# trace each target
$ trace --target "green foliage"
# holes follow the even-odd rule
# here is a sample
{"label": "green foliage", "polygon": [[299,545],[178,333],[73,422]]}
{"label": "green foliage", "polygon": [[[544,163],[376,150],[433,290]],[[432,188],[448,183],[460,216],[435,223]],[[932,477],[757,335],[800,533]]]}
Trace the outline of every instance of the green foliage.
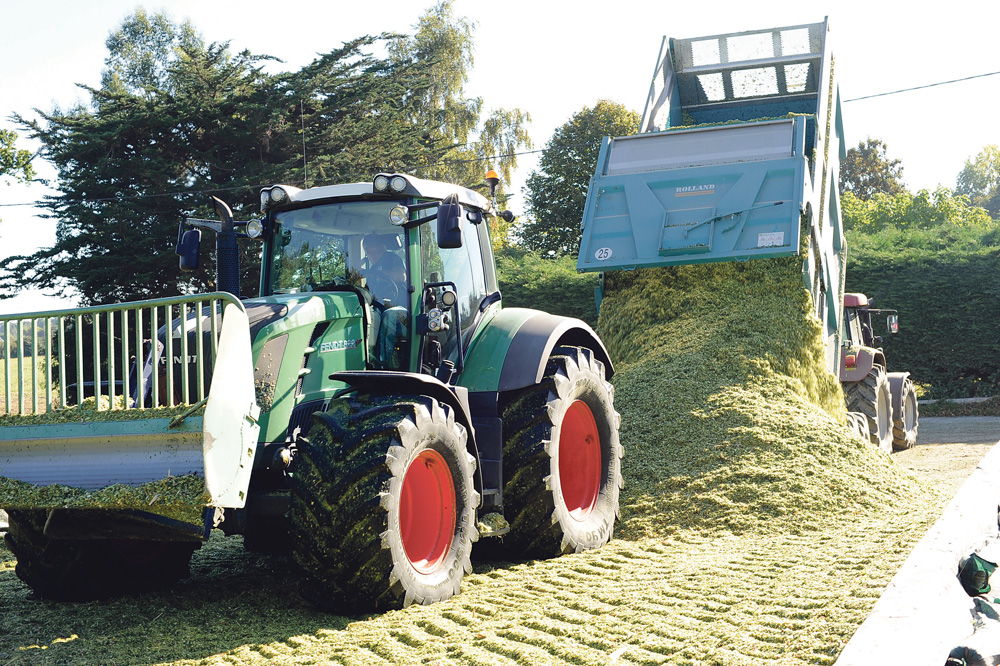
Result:
{"label": "green foliage", "polygon": [[898,159],[889,159],[887,155],[887,145],[880,140],[868,138],[856,147],[848,149],[846,159],[840,164],[840,194],[850,193],[863,201],[867,201],[879,193],[892,196],[901,194],[906,191],[901,182],[903,167]]}
{"label": "green foliage", "polygon": [[949,417],[982,416],[996,417],[1000,415],[1000,396],[993,396],[977,402],[961,402],[945,399],[919,405],[920,417]]}
{"label": "green foliage", "polygon": [[498,278],[505,307],[520,307],[536,309],[554,314],[578,318],[595,327],[597,323],[595,291],[599,281],[595,273],[577,273],[575,260],[571,257],[546,258],[507,246],[496,254]]}
{"label": "green foliage", "polygon": [[967,160],[963,169],[959,174],[957,181],[956,194],[968,196],[973,204],[985,208],[993,218],[1000,218],[1000,147],[994,144],[987,146],[976,156],[975,160]]}
{"label": "green foliage", "polygon": [[877,192],[866,201],[847,191],[841,198],[841,210],[845,230],[854,230],[866,233],[873,233],[886,229],[930,229],[942,226],[981,228],[992,228],[992,222],[987,212],[980,207],[970,204],[968,197],[954,194],[942,185],[932,193],[923,189],[915,195],[905,191],[894,195]]}
{"label": "green foliage", "polygon": [[1000,230],[996,227],[974,228],[943,225],[929,229],[902,229],[890,227],[873,234],[848,233],[849,263],[847,274],[847,291],[866,293],[873,301],[873,307],[899,310],[901,331],[894,335],[887,334],[881,321],[875,332],[884,336],[883,343],[890,371],[909,371],[916,381],[930,386],[927,398],[988,396],[1000,394],[1000,340],[996,333],[996,321],[1000,320]]}
{"label": "green foliage", "polygon": [[622,105],[606,100],[600,100],[592,107],[587,107],[575,114],[555,132],[548,142],[539,162],[540,171],[531,172],[526,185],[526,198],[528,221],[523,223],[518,231],[520,245],[528,251],[553,253],[557,255],[577,254],[581,236],[580,228],[588,187],[595,168],[602,140],[606,136],[623,136],[635,134],[639,129],[640,115]]}
{"label": "green foliage", "polygon": [[410,122],[425,129],[424,141],[429,151],[413,162],[410,170],[425,178],[456,183],[474,189],[483,190],[485,173],[490,168],[496,169],[504,181],[509,182],[517,161],[515,153],[520,149],[532,147],[526,126],[530,121],[529,113],[518,109],[493,109],[480,126],[483,109],[482,98],[465,98],[463,90],[474,62],[474,40],[475,24],[467,18],[453,16],[453,0],[440,0],[422,15],[410,36],[396,36],[387,43],[392,62],[424,62],[429,82],[422,90],[409,92],[414,98],[411,108]]}
{"label": "green foliage", "polygon": [[189,21],[177,26],[164,12],[149,14],[140,6],[133,14],[125,18],[120,26],[110,34],[106,42],[108,53],[102,78],[102,88],[106,90],[152,96],[156,90],[169,87],[171,83],[170,68],[184,53],[205,48],[203,42]]}
{"label": "green foliage", "polygon": [[30,181],[34,176],[34,171],[31,162],[32,157],[29,151],[15,147],[17,136],[15,132],[7,130],[0,130],[0,177],[9,176],[20,182]]}
{"label": "green foliage", "polygon": [[[226,44],[206,44],[188,24],[176,25],[160,14],[150,16],[140,10],[111,35],[102,88],[87,88],[91,102],[67,110],[39,111],[40,120],[17,119],[42,145],[42,155],[56,167],[59,193],[43,204],[58,221],[56,245],[29,256],[10,257],[0,267],[0,289],[6,296],[27,287],[81,292],[84,304],[101,304],[215,289],[213,237],[204,238],[201,271],[180,274],[174,252],[177,224],[183,214],[214,218],[207,194],[220,193],[241,220],[256,214],[258,185],[276,182],[300,184],[309,176],[309,183],[364,181],[377,171],[404,171],[418,164],[439,162],[450,147],[446,141],[430,141],[427,137],[452,122],[449,115],[432,129],[426,125],[438,61],[423,52],[380,58],[371,55],[391,42],[390,37],[361,37],[321,56],[299,71],[273,76],[260,71],[266,56],[231,52]],[[258,280],[258,245],[247,243],[243,251],[243,292],[254,293]]]}

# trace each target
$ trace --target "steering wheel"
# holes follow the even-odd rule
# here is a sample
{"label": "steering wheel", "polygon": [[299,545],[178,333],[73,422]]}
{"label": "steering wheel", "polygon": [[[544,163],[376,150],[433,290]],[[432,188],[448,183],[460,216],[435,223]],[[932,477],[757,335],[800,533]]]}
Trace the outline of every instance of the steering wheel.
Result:
{"label": "steering wheel", "polygon": [[364,273],[367,280],[369,290],[377,300],[381,300],[386,299],[394,302],[399,300],[400,290],[398,284],[380,271],[371,270]]}

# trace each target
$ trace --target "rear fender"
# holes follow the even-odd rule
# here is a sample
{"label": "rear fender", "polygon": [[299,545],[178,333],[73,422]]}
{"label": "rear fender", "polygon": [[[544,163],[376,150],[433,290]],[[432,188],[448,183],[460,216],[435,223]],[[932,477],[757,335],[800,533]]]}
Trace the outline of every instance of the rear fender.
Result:
{"label": "rear fender", "polygon": [[483,326],[470,346],[465,369],[459,383],[474,392],[501,392],[519,389],[536,384],[542,380],[549,357],[557,346],[568,345],[589,348],[604,365],[607,379],[614,374],[613,364],[605,347],[591,327],[581,320],[520,308],[505,308]]}
{"label": "rear fender", "polygon": [[[880,365],[884,368],[886,363],[884,356],[880,350],[866,347],[841,348],[840,369],[840,382],[845,383],[851,383],[863,380],[871,371],[875,365]],[[851,368],[847,367],[848,355],[854,355],[856,364]]]}

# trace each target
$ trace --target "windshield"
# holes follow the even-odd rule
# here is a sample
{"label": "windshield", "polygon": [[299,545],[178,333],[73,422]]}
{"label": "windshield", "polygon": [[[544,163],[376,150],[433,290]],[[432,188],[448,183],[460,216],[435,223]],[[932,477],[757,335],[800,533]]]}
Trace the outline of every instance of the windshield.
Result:
{"label": "windshield", "polygon": [[389,210],[398,203],[391,201],[356,201],[322,205],[279,213],[274,216],[270,281],[270,292],[277,294],[331,289],[336,286],[351,285],[366,288],[377,302],[387,305],[405,305],[407,291],[406,259],[404,230],[389,223]]}

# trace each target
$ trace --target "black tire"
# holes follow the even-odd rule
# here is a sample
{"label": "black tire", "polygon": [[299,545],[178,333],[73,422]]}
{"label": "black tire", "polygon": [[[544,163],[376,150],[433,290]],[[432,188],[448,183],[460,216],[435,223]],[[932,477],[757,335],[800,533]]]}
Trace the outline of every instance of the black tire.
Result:
{"label": "black tire", "polygon": [[413,603],[427,604],[450,598],[459,592],[461,580],[471,569],[470,552],[476,539],[475,512],[480,498],[474,487],[475,458],[466,450],[467,432],[455,419],[451,407],[424,396],[363,396],[335,402],[330,412],[315,414],[309,432],[298,440],[291,481],[290,531],[292,554],[301,572],[303,597],[323,609],[353,614],[405,607]]}
{"label": "black tire", "polygon": [[191,556],[202,545],[198,542],[127,540],[95,540],[77,541],[50,539],[43,534],[47,512],[36,510],[10,510],[9,515],[9,529],[4,541],[17,559],[15,574],[40,597],[64,601],[88,601],[159,589],[189,576]]}
{"label": "black tire", "polygon": [[621,468],[622,449],[618,433],[620,417],[613,407],[613,387],[606,381],[603,364],[595,359],[591,350],[578,347],[558,347],[553,351],[541,382],[510,397],[502,412],[504,439],[503,453],[504,509],[512,529],[502,540],[502,549],[511,557],[545,558],[601,547],[611,539],[619,509],[619,496],[623,483]]}
{"label": "black tire", "polygon": [[870,441],[873,445],[887,453],[891,453],[893,436],[892,423],[891,394],[887,376],[882,366],[875,365],[865,378],[857,382],[844,383],[843,387],[848,411],[863,413],[868,421]]}
{"label": "black tire", "polygon": [[892,445],[894,450],[899,451],[911,448],[915,445],[918,432],[919,409],[914,384],[907,378],[902,384],[901,393],[901,407],[899,417],[893,419],[892,436]]}

